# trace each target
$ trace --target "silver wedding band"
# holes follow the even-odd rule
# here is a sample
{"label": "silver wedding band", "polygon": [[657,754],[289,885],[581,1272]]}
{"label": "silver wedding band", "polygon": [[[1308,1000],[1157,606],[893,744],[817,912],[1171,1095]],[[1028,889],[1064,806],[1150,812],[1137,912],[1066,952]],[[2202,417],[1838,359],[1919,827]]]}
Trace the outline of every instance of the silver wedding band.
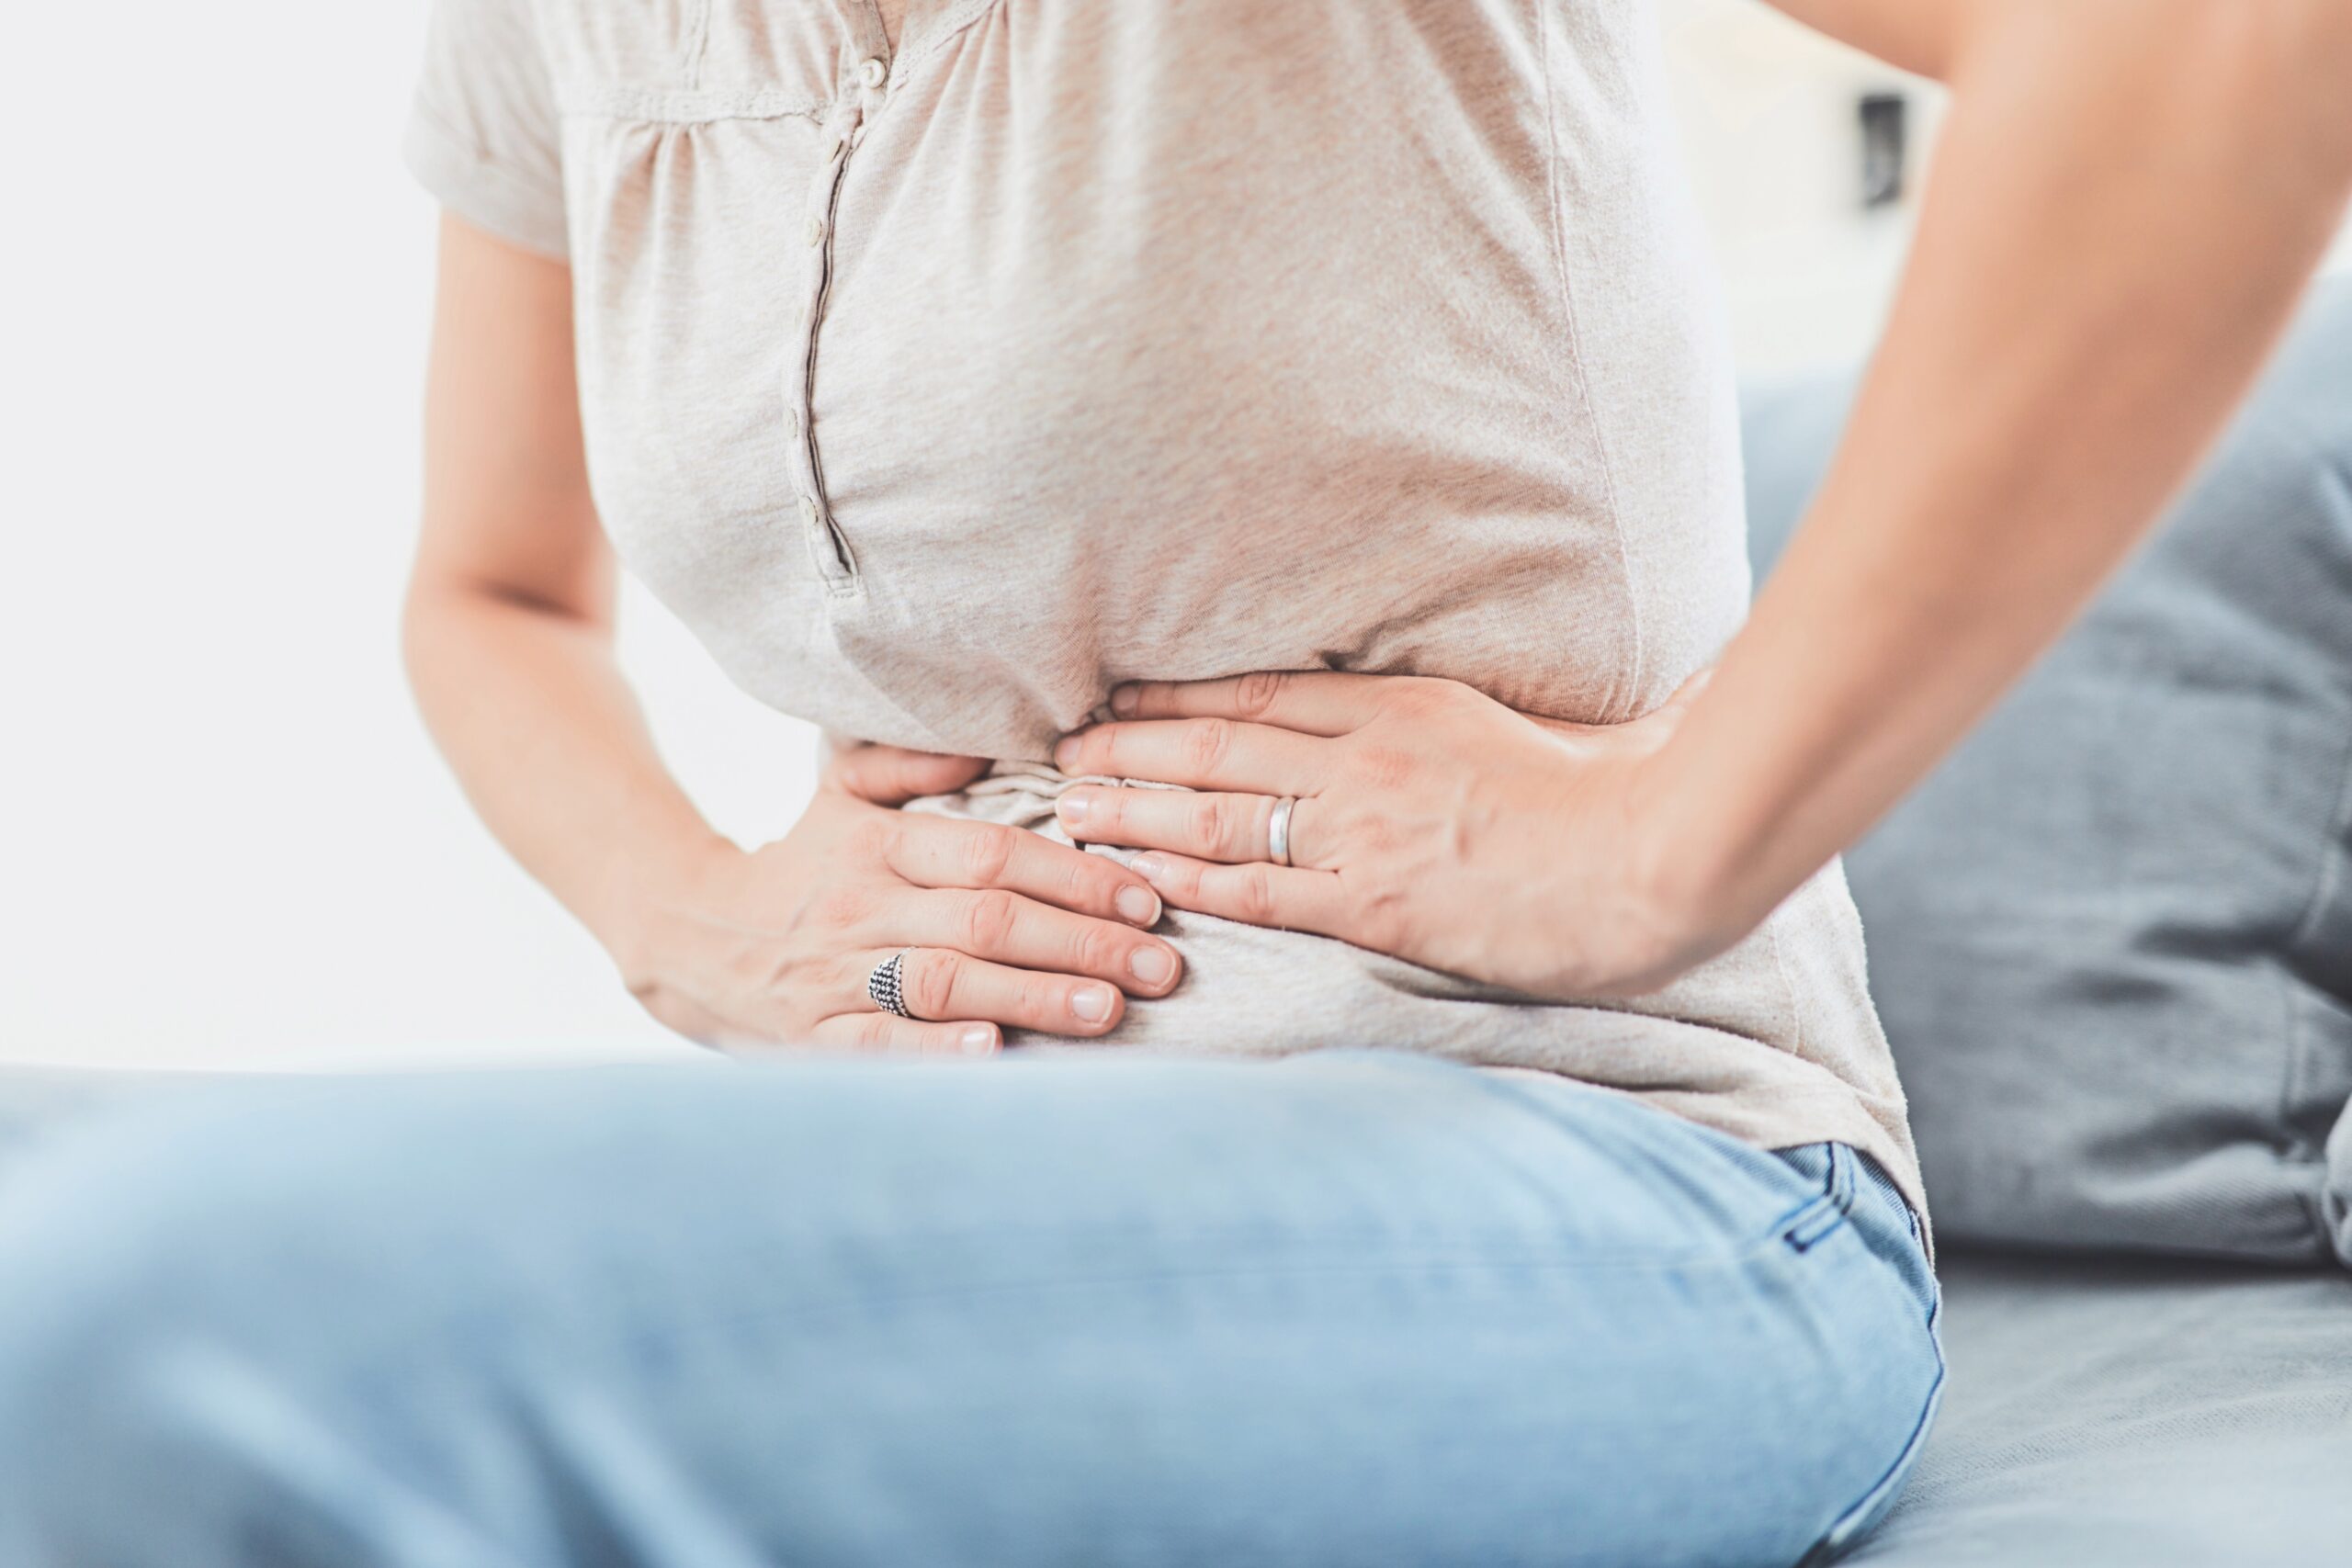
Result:
{"label": "silver wedding band", "polygon": [[1269,820],[1269,860],[1274,863],[1286,866],[1291,864],[1290,831],[1296,797],[1283,795],[1277,800]]}
{"label": "silver wedding band", "polygon": [[866,982],[866,993],[880,1010],[902,1019],[909,1019],[912,1016],[905,1005],[902,984],[902,964],[907,950],[901,950],[877,964],[870,973]]}

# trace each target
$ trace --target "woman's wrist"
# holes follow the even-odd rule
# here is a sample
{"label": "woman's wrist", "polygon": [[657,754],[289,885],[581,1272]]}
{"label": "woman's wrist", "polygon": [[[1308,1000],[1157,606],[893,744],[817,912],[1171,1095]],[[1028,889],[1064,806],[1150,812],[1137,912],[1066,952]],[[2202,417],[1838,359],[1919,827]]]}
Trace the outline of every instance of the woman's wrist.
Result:
{"label": "woman's wrist", "polygon": [[1629,858],[1641,905],[1648,911],[1662,964],[1679,972],[1723,951],[1747,935],[1793,888],[1773,886],[1764,846],[1768,835],[1759,814],[1746,808],[1734,780],[1692,778],[1690,750],[1670,742],[1645,762],[1631,812]]}
{"label": "woman's wrist", "polygon": [[705,826],[685,828],[636,841],[616,858],[581,917],[632,990],[659,981],[662,960],[679,914],[709,903],[716,882],[745,861],[747,852],[723,835]]}

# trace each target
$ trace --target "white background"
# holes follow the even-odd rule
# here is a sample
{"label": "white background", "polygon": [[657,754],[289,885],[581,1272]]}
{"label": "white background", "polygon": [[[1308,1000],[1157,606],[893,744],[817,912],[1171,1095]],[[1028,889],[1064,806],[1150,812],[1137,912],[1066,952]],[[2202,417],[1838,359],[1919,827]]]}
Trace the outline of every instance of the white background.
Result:
{"label": "white background", "polygon": [[[418,0],[376,7],[247,0],[203,6],[121,3],[20,7],[0,62],[5,242],[0,255],[0,1058],[111,1065],[316,1066],[683,1052],[637,1010],[597,949],[477,825],[415,717],[397,666],[395,617],[414,525],[419,401],[434,211],[396,161],[424,15]],[[1797,34],[1745,0],[1661,0],[1696,182],[1716,229],[1743,356],[1751,370],[1847,357],[1866,346],[1899,259],[1908,214],[1861,217],[1854,206],[1853,95],[1893,75]],[[732,691],[667,615],[634,588],[624,604],[624,652],[671,762],[715,822],[747,843],[782,832],[809,789],[812,734]]]}

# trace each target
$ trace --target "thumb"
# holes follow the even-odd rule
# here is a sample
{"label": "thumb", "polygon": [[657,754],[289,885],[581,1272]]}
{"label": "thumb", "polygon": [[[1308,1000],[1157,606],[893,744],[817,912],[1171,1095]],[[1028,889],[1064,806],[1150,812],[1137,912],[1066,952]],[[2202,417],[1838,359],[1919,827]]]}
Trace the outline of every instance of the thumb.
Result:
{"label": "thumb", "polygon": [[1677,717],[1690,708],[1709,683],[1714,671],[1713,664],[1700,668],[1685,680],[1656,712],[1673,710]]}
{"label": "thumb", "polygon": [[944,793],[962,788],[989,770],[988,758],[932,753],[876,743],[849,743],[837,748],[826,771],[827,784],[876,805],[897,806],[914,796]]}
{"label": "thumb", "polygon": [[1679,728],[1712,678],[1713,665],[1696,671],[1683,681],[1665,701],[1650,711],[1629,722],[1628,730],[1637,726],[1641,734],[1652,738],[1653,744],[1661,744]]}

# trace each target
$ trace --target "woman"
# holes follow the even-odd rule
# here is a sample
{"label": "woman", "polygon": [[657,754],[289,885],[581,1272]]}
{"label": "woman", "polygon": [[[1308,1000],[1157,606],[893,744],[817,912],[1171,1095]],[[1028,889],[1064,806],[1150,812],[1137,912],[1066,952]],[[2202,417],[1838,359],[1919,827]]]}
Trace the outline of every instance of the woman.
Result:
{"label": "woman", "polygon": [[[440,0],[409,157],[447,206],[408,667],[431,728],[492,829],[601,940],[656,1017],[748,1064],[261,1090],[117,1118],[51,1148],[0,1201],[0,1257],[43,1285],[0,1308],[11,1562],[1765,1562],[1826,1559],[1884,1514],[1917,1452],[1942,1386],[1923,1194],[1837,857],[2044,646],[2149,521],[2247,382],[2341,213],[2352,142],[2332,91],[2352,68],[2352,21],[2328,0],[1788,0],[1786,9],[1958,89],[1913,268],[1831,479],[1750,617],[1727,365],[1670,157],[1645,19],[1632,4],[746,0],[721,6]],[[642,574],[749,690],[830,731],[825,784],[789,835],[746,853],[710,830],[660,765],[610,657],[616,559]]]}

